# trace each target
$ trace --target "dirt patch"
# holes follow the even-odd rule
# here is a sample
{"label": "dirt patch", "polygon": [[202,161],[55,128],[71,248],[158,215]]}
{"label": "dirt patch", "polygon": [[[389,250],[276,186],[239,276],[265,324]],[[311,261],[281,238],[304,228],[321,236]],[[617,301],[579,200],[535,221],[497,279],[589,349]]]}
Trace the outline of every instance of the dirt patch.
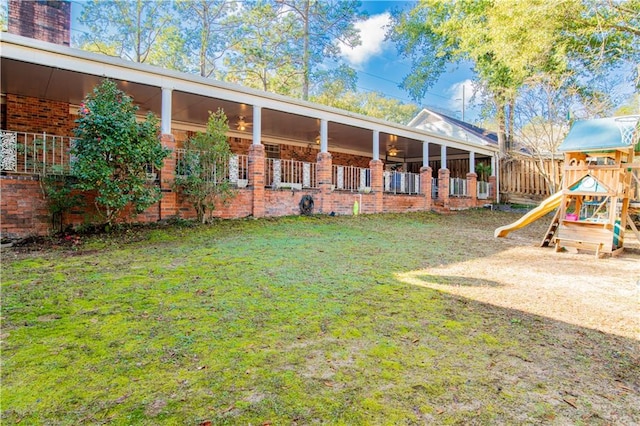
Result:
{"label": "dirt patch", "polygon": [[[536,247],[535,240],[530,240],[525,236],[520,235],[513,239],[504,241],[505,245],[516,241],[519,245],[486,257],[472,259],[468,261],[399,274],[398,279],[413,285],[428,287],[467,298],[502,307],[521,311],[633,339],[640,340],[640,310],[637,305],[640,298],[640,254],[632,247],[619,256],[596,259],[590,254],[555,253],[553,249]],[[528,242],[528,246],[521,246],[522,242]]]}

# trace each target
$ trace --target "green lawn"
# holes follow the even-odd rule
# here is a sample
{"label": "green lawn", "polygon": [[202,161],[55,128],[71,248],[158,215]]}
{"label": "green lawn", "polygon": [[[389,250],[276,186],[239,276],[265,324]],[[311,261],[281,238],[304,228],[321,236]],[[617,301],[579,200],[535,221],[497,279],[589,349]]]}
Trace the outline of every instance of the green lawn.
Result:
{"label": "green lawn", "polygon": [[[601,424],[640,421],[637,342],[399,282],[394,274],[491,255],[516,243],[492,240],[493,228],[514,220],[518,215],[485,211],[473,211],[451,216],[421,214],[344,217],[295,217],[278,219],[225,221],[206,227],[178,227],[122,232],[112,237],[84,238],[81,244],[28,253],[4,250],[2,261],[2,424],[8,424],[217,424],[514,424],[518,423]],[[610,384],[609,389],[590,385],[599,381]]]}

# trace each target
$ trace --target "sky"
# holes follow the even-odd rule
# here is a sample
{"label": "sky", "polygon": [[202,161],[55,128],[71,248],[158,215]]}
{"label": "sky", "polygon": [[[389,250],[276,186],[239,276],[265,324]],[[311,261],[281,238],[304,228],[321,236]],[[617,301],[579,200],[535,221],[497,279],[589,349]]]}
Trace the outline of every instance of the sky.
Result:
{"label": "sky", "polygon": [[361,33],[362,44],[353,49],[343,48],[342,53],[345,61],[358,72],[358,89],[364,91],[375,91],[407,103],[415,103],[421,106],[435,108],[442,112],[455,118],[462,119],[463,87],[464,85],[465,111],[465,121],[475,122],[479,117],[479,108],[470,101],[473,91],[472,80],[474,75],[469,65],[452,65],[430,89],[425,97],[417,102],[412,99],[408,93],[398,87],[404,77],[410,73],[411,67],[409,60],[399,57],[394,44],[385,40],[386,28],[390,19],[390,10],[410,8],[416,3],[412,1],[376,1],[362,1],[362,10],[369,15],[369,19],[355,24]]}

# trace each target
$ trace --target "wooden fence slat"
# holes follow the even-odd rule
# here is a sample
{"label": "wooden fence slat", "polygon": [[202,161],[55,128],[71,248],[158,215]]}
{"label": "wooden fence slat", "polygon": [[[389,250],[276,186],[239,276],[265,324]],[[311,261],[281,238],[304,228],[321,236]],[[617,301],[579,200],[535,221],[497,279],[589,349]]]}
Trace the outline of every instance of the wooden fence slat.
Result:
{"label": "wooden fence slat", "polygon": [[512,158],[502,162],[500,169],[500,189],[502,193],[515,194],[522,196],[542,199],[547,197],[553,193],[545,176],[559,188],[562,174],[562,160],[555,160],[555,169],[551,160],[544,160],[541,165],[537,159],[523,158]]}

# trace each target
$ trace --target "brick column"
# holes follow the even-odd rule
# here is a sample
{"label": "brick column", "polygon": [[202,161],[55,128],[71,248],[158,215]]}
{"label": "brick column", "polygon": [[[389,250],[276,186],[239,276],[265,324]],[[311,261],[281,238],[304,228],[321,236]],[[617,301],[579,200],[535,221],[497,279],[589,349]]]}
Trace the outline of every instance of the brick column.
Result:
{"label": "brick column", "polygon": [[425,197],[425,210],[427,211],[431,209],[432,203],[432,168],[427,166],[425,167],[421,167],[420,172],[421,185],[422,193]]}
{"label": "brick column", "polygon": [[477,173],[468,173],[466,174],[468,194],[470,198],[472,203],[470,207],[477,207]]}
{"label": "brick column", "polygon": [[495,176],[490,176],[488,180],[490,186],[489,191],[489,199],[494,202],[498,201],[497,200],[497,194],[498,189],[496,183],[497,185],[497,177]]}
{"label": "brick column", "polygon": [[320,199],[318,205],[318,211],[321,213],[328,214],[333,211],[332,194],[332,155],[328,152],[319,152],[317,155],[317,180],[320,191]]}
{"label": "brick column", "polygon": [[450,195],[449,191],[450,179],[450,173],[449,169],[441,168],[438,172],[438,200],[446,210],[449,208],[449,201]]}
{"label": "brick column", "polygon": [[175,179],[176,163],[176,142],[173,134],[161,134],[161,142],[162,146],[171,150],[170,154],[164,161],[160,174],[160,186],[162,194],[162,198],[160,202],[159,220],[169,218],[176,217],[178,213],[177,195],[173,188]]}
{"label": "brick column", "polygon": [[374,195],[374,212],[379,213],[383,212],[384,202],[384,179],[383,162],[380,160],[371,160],[369,164],[371,172],[371,184],[372,192]]}
{"label": "brick column", "polygon": [[264,217],[265,213],[265,150],[263,144],[252,144],[249,149],[248,162],[248,186],[251,190],[252,196],[252,213],[254,217]]}

